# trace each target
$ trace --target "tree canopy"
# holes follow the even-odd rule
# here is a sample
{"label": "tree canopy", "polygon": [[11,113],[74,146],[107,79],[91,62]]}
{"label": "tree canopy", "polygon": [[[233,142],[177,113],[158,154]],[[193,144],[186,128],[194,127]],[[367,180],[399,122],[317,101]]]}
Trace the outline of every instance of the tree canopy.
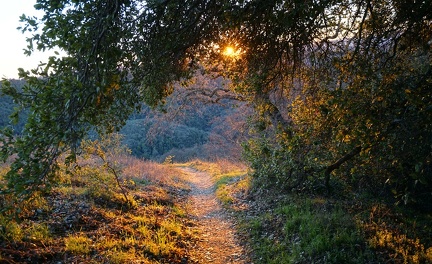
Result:
{"label": "tree canopy", "polygon": [[[431,195],[432,100],[431,83],[432,2],[428,1],[406,1],[356,0],[352,1],[274,0],[112,0],[38,0],[35,8],[46,12],[41,18],[21,16],[24,31],[35,32],[28,40],[28,55],[35,50],[59,48],[67,55],[51,57],[47,63],[29,73],[20,69],[20,76],[28,82],[21,92],[5,81],[1,92],[13,97],[20,106],[29,110],[28,121],[21,136],[14,138],[9,130],[3,130],[2,158],[17,155],[8,175],[9,184],[17,193],[25,194],[47,186],[60,153],[72,150],[68,160],[72,160],[79,141],[93,126],[103,133],[120,129],[127,117],[144,101],[153,107],[163,102],[164,98],[173,92],[173,82],[188,80],[196,70],[212,71],[231,79],[230,89],[255,105],[257,116],[256,130],[260,136],[246,145],[246,152],[257,175],[266,175],[266,179],[292,187],[311,178],[324,178],[328,186],[331,174],[361,185],[365,182],[386,184],[403,198]],[[225,46],[231,46],[237,56],[224,56]],[[345,172],[335,173],[342,166]]]}

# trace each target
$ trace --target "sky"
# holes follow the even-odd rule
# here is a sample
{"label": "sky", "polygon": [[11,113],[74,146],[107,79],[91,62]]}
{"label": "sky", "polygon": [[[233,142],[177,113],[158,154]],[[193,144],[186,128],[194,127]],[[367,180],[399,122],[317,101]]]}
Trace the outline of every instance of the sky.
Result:
{"label": "sky", "polygon": [[39,11],[36,11],[33,6],[36,2],[36,0],[0,0],[0,80],[3,78],[18,78],[18,68],[23,68],[26,70],[30,70],[37,67],[40,61],[46,61],[48,57],[48,53],[36,52],[29,56],[24,55],[24,50],[27,46],[26,37],[30,36],[29,33],[24,34],[15,28],[20,27],[19,17],[23,14],[34,16],[40,16],[44,14]]}

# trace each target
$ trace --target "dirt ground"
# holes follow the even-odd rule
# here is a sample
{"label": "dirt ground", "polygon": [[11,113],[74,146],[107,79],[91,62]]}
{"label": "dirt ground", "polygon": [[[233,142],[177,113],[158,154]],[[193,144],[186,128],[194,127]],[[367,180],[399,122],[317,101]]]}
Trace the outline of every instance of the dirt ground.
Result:
{"label": "dirt ground", "polygon": [[208,173],[198,171],[192,168],[184,168],[183,170],[189,175],[188,179],[191,189],[187,202],[187,209],[195,224],[197,234],[200,238],[195,247],[191,249],[190,253],[192,257],[191,259],[197,263],[206,263],[223,264],[234,263],[238,264],[247,263],[251,263],[246,250],[242,245],[236,234],[236,224],[234,220],[227,211],[223,209],[216,198],[215,191],[211,177]]}

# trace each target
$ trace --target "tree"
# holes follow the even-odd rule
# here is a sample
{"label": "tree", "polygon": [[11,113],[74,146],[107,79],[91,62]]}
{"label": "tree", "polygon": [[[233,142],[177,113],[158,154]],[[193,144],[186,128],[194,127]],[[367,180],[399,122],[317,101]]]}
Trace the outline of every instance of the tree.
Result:
{"label": "tree", "polygon": [[[249,157],[259,176],[272,175],[274,181],[287,188],[293,188],[306,181],[324,177],[329,189],[331,173],[343,179],[346,183],[359,187],[388,188],[405,202],[427,202],[431,197],[431,138],[425,135],[431,133],[430,127],[431,113],[428,109],[432,102],[430,95],[431,65],[430,43],[431,35],[431,14],[425,11],[431,3],[412,5],[401,2],[364,1],[347,3],[333,3],[333,11],[325,10],[321,32],[301,54],[298,60],[293,59],[292,69],[277,67],[265,72],[264,81],[282,80],[270,86],[273,90],[256,89],[262,102],[259,109],[265,114],[258,125],[261,135],[268,135],[252,141],[248,148]],[[275,133],[259,124],[281,125]],[[338,173],[339,168],[345,169]]]}
{"label": "tree", "polygon": [[[387,171],[386,175],[396,175],[395,185],[414,190],[418,182],[423,182],[429,192],[431,185],[430,105],[431,61],[430,52],[432,5],[428,0],[418,3],[401,0],[392,1],[370,0],[339,1],[261,0],[163,0],[116,0],[110,1],[38,0],[35,8],[45,11],[43,18],[22,17],[24,31],[36,32],[29,40],[28,54],[35,48],[42,50],[57,47],[65,51],[66,57],[52,57],[47,63],[30,73],[21,70],[20,76],[29,82],[20,93],[7,83],[2,86],[3,93],[13,96],[23,108],[31,109],[27,124],[22,137],[12,138],[8,131],[4,131],[2,152],[4,157],[19,154],[8,175],[8,180],[17,193],[29,193],[39,186],[44,186],[59,154],[70,148],[72,161],[77,143],[91,127],[96,126],[100,132],[118,130],[128,115],[144,101],[154,107],[173,91],[173,81],[189,79],[199,66],[232,79],[231,90],[252,101],[260,118],[260,131],[265,132],[267,146],[260,150],[259,139],[251,158],[263,154],[279,167],[286,160],[281,180],[289,176],[298,179],[318,176],[326,171],[327,183],[331,173],[351,162],[361,156],[360,166],[363,170]],[[221,51],[229,44],[238,56],[224,56]],[[404,150],[408,145],[413,158],[404,159]],[[422,131],[413,131],[409,125],[417,125]],[[388,177],[383,175],[379,182],[387,182]]]}

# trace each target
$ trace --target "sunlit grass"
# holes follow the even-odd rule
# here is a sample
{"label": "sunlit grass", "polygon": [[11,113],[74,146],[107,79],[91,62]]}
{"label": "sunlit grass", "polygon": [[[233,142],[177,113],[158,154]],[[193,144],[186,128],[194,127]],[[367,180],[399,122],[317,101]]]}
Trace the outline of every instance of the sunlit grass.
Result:
{"label": "sunlit grass", "polygon": [[221,160],[223,159],[212,162],[208,162],[197,160],[192,161],[188,163],[183,164],[183,166],[185,166],[195,168],[201,171],[204,171],[209,173],[213,176],[235,173],[241,173],[239,172],[245,173],[248,169],[246,165],[240,162],[234,162],[227,160]]}
{"label": "sunlit grass", "polygon": [[[159,263],[161,259],[180,259],[188,254],[184,242],[196,239],[193,229],[186,227],[188,214],[182,203],[177,203],[174,190],[186,190],[182,172],[178,168],[179,164],[169,164],[165,165],[128,159],[135,168],[121,180],[128,192],[127,200],[133,201],[134,205],[128,205],[123,195],[109,176],[95,169],[87,169],[74,177],[63,172],[58,175],[62,180],[58,186],[54,186],[52,196],[38,194],[25,205],[24,221],[18,222],[0,214],[0,244],[21,249],[28,244],[36,245],[40,251],[55,246],[60,258],[68,256],[83,262],[95,256],[103,263]],[[415,231],[405,232],[402,223],[393,217],[385,218],[392,213],[382,207],[373,207],[363,215],[355,217],[343,204],[326,197],[298,197],[294,195],[280,200],[273,200],[271,209],[249,217],[241,224],[251,235],[251,239],[258,263],[375,263],[374,251],[385,252],[387,259],[395,259],[396,263],[432,263],[432,249],[429,238],[418,238]],[[251,179],[244,165],[227,161],[220,161],[216,163],[194,161],[184,165],[211,173],[218,199],[229,208],[233,209],[239,194],[247,194],[252,186]],[[87,210],[82,219],[69,227],[60,221],[85,203]],[[66,230],[50,233],[53,222],[57,222]],[[420,223],[418,218],[415,219],[408,223],[412,226]],[[142,171],[137,175],[132,175],[137,168],[149,171]],[[423,221],[421,225],[428,225],[430,218]],[[157,173],[160,168],[163,174],[159,179]],[[0,256],[9,257],[0,251]],[[55,217],[55,221],[51,221],[50,217]],[[112,189],[107,192],[106,186]]]}
{"label": "sunlit grass", "polygon": [[[146,252],[152,256],[171,256],[182,253],[182,249],[177,246],[178,242],[184,237],[188,237],[188,233],[184,231],[182,223],[176,220],[176,215],[169,213],[173,211],[171,207],[155,203],[140,208],[139,213],[135,214],[129,213],[111,220],[117,225],[123,222],[123,226],[118,235],[107,237],[102,236],[99,240],[95,242],[95,246],[101,250],[112,262],[119,263],[134,257],[138,251]],[[116,258],[112,253],[114,250],[118,256]],[[131,257],[132,252],[134,255]]]}
{"label": "sunlit grass", "polygon": [[187,216],[187,213],[185,209],[179,206],[174,205],[172,208],[172,212],[178,217],[183,218]]}
{"label": "sunlit grass", "polygon": [[115,264],[132,263],[137,259],[143,258],[141,257],[136,255],[136,250],[133,248],[132,248],[127,251],[122,251],[114,250],[107,252],[106,256],[110,264],[111,263]]}
{"label": "sunlit grass", "polygon": [[[418,219],[419,223],[415,221],[411,224],[408,218],[400,220],[398,214],[394,212],[389,208],[382,204],[375,204],[370,208],[368,218],[364,219],[359,219],[359,225],[368,235],[368,241],[371,247],[378,251],[385,252],[389,252],[391,258],[402,263],[411,263],[415,264],[424,263],[432,263],[432,245],[427,246],[421,239],[412,234],[412,230],[416,224],[420,224],[420,219]],[[426,233],[430,230],[429,222],[425,223],[427,224]]]}
{"label": "sunlit grass", "polygon": [[215,185],[216,189],[216,194],[219,200],[224,204],[229,204],[233,202],[233,198],[228,185],[233,179],[237,177],[238,176],[226,175],[221,175],[217,181]]}
{"label": "sunlit grass", "polygon": [[49,243],[51,240],[51,236],[48,225],[44,223],[30,223],[28,228],[26,231],[26,235],[30,240],[41,242],[45,244]]}
{"label": "sunlit grass", "polygon": [[432,263],[432,247],[426,249],[419,239],[413,239],[409,238],[404,234],[398,234],[387,229],[378,227],[373,237],[369,239],[370,244],[375,248],[386,248],[392,250],[394,253],[394,257],[403,259],[403,263],[411,263],[415,264],[424,263]]}
{"label": "sunlit grass", "polygon": [[175,219],[164,219],[160,224],[160,228],[164,230],[165,232],[171,236],[181,236],[183,232],[181,223]]}
{"label": "sunlit grass", "polygon": [[74,254],[80,255],[84,255],[89,253],[91,249],[92,240],[85,235],[81,234],[73,234],[75,235],[70,235],[64,239],[65,247],[66,251],[68,251]]}
{"label": "sunlit grass", "polygon": [[[78,169],[66,171],[66,167],[62,166],[56,176],[58,184],[52,187],[52,194],[37,195],[25,205],[24,222],[17,222],[0,214],[0,243],[6,243],[11,247],[28,242],[41,247],[39,253],[49,252],[51,246],[55,246],[59,260],[69,256],[78,262],[86,262],[90,258],[96,257],[104,263],[159,263],[161,259],[180,259],[187,254],[180,241],[191,239],[191,234],[180,219],[188,216],[182,204],[176,203],[171,192],[178,189],[183,190],[186,186],[181,179],[182,172],[173,166],[123,157],[118,161],[123,161],[125,165],[121,180],[122,187],[126,190],[126,194],[121,191],[113,176],[100,168],[97,163],[87,161]],[[18,258],[26,253],[22,245],[11,258]],[[74,214],[78,219],[62,223],[70,214]],[[49,230],[54,223],[56,233],[51,234]],[[84,213],[76,213],[84,209]]]}
{"label": "sunlit grass", "polygon": [[153,182],[167,184],[174,187],[181,188],[187,188],[187,185],[182,181],[180,176],[183,174],[176,166],[169,166],[167,163],[166,165],[151,161],[143,161],[139,159],[133,158],[125,158],[125,163],[126,165],[123,171],[124,179],[131,179],[144,185]]}
{"label": "sunlit grass", "polygon": [[24,233],[23,229],[16,221],[0,215],[0,240],[15,242],[17,242],[21,241],[24,237]]}
{"label": "sunlit grass", "polygon": [[103,236],[97,240],[97,247],[101,249],[101,250],[110,251],[113,249],[116,249],[120,244],[119,240],[111,236]]}
{"label": "sunlit grass", "polygon": [[153,241],[152,241],[148,244],[148,248],[151,253],[155,255],[170,255],[177,252],[179,250],[176,245],[176,240],[172,235],[168,229],[167,231],[164,227],[160,227],[162,228],[158,229],[153,237]]}
{"label": "sunlit grass", "polygon": [[141,225],[136,228],[136,230],[144,240],[151,240],[152,234],[151,228],[150,230],[149,227],[145,225]]}
{"label": "sunlit grass", "polygon": [[239,192],[247,192],[250,187],[250,179],[247,174],[248,170],[244,163],[237,162],[233,162],[226,160],[219,160],[215,162],[208,162],[197,160],[195,160],[190,162],[182,165],[185,166],[195,168],[195,169],[209,173],[212,177],[215,187],[216,191],[216,195],[221,202],[226,205],[231,204],[235,200],[234,195]]}
{"label": "sunlit grass", "polygon": [[243,171],[234,171],[234,172],[218,175],[216,175],[217,179],[215,184],[216,190],[216,195],[221,202],[226,205],[230,204],[234,202],[236,193],[243,193],[248,191],[250,187],[250,177]]}
{"label": "sunlit grass", "polygon": [[13,219],[9,219],[4,217],[5,216],[0,216],[0,241],[3,240],[9,241],[13,243],[24,241],[30,241],[47,245],[51,242],[51,235],[48,227],[45,223],[41,223],[29,221],[25,221],[20,223]]}

